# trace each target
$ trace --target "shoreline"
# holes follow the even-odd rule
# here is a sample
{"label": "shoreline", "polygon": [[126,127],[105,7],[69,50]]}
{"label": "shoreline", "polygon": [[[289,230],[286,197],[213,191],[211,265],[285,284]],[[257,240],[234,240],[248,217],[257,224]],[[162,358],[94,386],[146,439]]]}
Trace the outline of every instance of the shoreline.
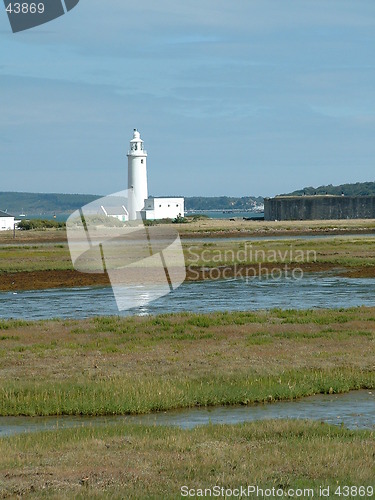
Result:
{"label": "shoreline", "polygon": [[[293,237],[320,236],[356,236],[366,234],[375,236],[375,228],[364,227],[355,229],[351,228],[315,229],[294,230],[280,229],[264,229],[254,230],[236,229],[232,230],[224,229],[193,230],[179,233],[182,241],[189,239],[202,239],[211,238],[234,239],[247,237],[251,238],[258,237],[266,240],[268,237],[287,236]],[[48,244],[68,244],[66,233],[54,234],[47,230],[45,235],[40,231],[37,232],[27,231],[28,234],[22,234],[16,233],[16,239],[10,234],[4,235],[0,234],[0,246],[16,245],[25,245],[29,244],[33,245]]]}
{"label": "shoreline", "polygon": [[[318,383],[314,382],[309,370],[301,371],[292,374],[309,380],[311,385],[308,389],[298,387],[298,383],[295,384],[296,390],[290,390],[288,394],[285,390],[281,395],[277,391],[283,390],[283,386],[279,382],[277,388],[272,376],[260,377],[258,381],[263,385],[265,377],[273,383],[269,385],[269,389],[274,394],[265,394],[260,391],[260,395],[252,399],[251,397],[244,401],[240,399],[233,401],[217,403],[203,403],[197,402],[179,406],[173,404],[169,407],[162,407],[158,404],[153,408],[149,408],[126,410],[118,412],[109,409],[108,413],[100,411],[87,413],[80,411],[76,413],[70,411],[61,411],[54,413],[28,413],[27,411],[13,414],[3,413],[0,412],[0,424],[3,419],[12,418],[28,418],[32,419],[36,418],[77,417],[87,418],[114,417],[142,417],[201,409],[214,410],[220,408],[237,408],[250,407],[254,408],[267,405],[271,405],[279,403],[294,403],[303,401],[318,396],[342,396],[353,393],[361,393],[375,390],[375,384],[373,379],[364,377],[362,381],[359,380],[362,374],[358,372],[357,377],[353,377],[353,380],[349,380],[344,373],[339,371],[333,373],[340,376],[344,379],[344,384],[334,389],[328,386],[320,387]],[[322,374],[328,378],[333,374],[327,372]]]}
{"label": "shoreline", "polygon": [[[40,271],[0,273],[0,292],[14,292],[30,290],[39,290],[57,288],[71,288],[93,286],[111,286],[108,274],[87,274],[72,270],[44,270]],[[232,278],[236,276],[243,279],[251,273],[250,277],[259,277],[259,262],[251,264],[222,265],[209,267],[202,267],[188,266],[186,280],[187,282]],[[288,263],[288,270],[297,269],[307,273],[330,272],[337,276],[351,278],[375,278],[375,266],[361,266],[353,267],[324,262],[314,263]],[[262,270],[284,270],[286,263],[261,263]],[[212,278],[212,272],[215,268],[215,279]]]}
{"label": "shoreline", "polygon": [[[172,227],[179,232],[181,239],[202,239],[214,237],[226,238],[255,237],[262,238],[280,236],[340,236],[366,234],[375,234],[375,219],[341,220],[290,221],[245,221],[241,219],[230,220],[224,219],[210,219],[184,224],[163,224],[158,227]],[[46,229],[44,230],[16,231],[14,239],[12,230],[0,232],[0,246],[22,244],[67,243],[66,229]]]}
{"label": "shoreline", "polygon": [[[211,219],[185,224],[175,224],[171,225],[179,234],[185,250],[189,244],[187,240],[191,239],[191,245],[198,245],[197,255],[205,253],[209,255],[209,262],[204,266],[201,259],[191,263],[187,260],[187,281],[197,281],[209,279],[214,268],[214,279],[240,277],[238,271],[245,276],[259,276],[258,262],[250,263],[254,259],[250,258],[237,263],[224,261],[226,250],[240,251],[245,237],[260,239],[256,244],[260,248],[266,244],[268,249],[276,252],[290,240],[308,236],[319,238],[314,243],[301,240],[293,243],[304,251],[314,245],[320,255],[317,262],[291,263],[285,261],[277,262],[261,262],[263,270],[272,269],[283,270],[287,262],[289,270],[298,268],[305,272],[331,272],[337,275],[352,278],[375,278],[375,262],[373,256],[373,234],[375,237],[375,220],[304,221],[275,222]],[[18,231],[14,240],[12,232],[0,232],[0,248],[2,252],[3,266],[0,272],[0,292],[13,292],[27,290],[40,290],[50,288],[67,288],[93,286],[111,286],[107,274],[87,274],[76,271],[72,268],[67,242],[67,231],[60,229],[49,229],[45,230]],[[368,242],[363,241],[357,246],[349,237],[370,234]],[[285,241],[267,243],[267,239],[278,237],[286,237]],[[224,257],[220,262],[214,260],[215,253],[221,252]],[[219,240],[214,243],[207,242],[211,237]],[[335,237],[343,239],[338,242]],[[319,236],[326,237],[320,240]],[[287,260],[295,260],[291,257]]]}
{"label": "shoreline", "polygon": [[242,230],[232,231],[228,230],[206,231],[193,231],[180,234],[181,240],[190,239],[221,238],[234,238],[232,239],[247,237],[253,238],[256,237],[267,239],[268,237],[287,236],[295,237],[316,236],[357,236],[363,234],[375,235],[375,229],[370,228],[356,229],[349,228],[345,229],[328,229],[311,230],[268,230],[250,231]]}

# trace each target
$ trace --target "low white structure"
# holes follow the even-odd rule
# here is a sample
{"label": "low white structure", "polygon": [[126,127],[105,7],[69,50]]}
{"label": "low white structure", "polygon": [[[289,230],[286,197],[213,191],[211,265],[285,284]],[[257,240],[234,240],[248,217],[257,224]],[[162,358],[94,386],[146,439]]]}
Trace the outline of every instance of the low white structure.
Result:
{"label": "low white structure", "polygon": [[184,198],[147,198],[145,202],[144,210],[141,211],[142,218],[146,220],[165,219],[169,218],[174,219],[177,217],[184,217]]}
{"label": "low white structure", "polygon": [[108,217],[113,217],[117,219],[122,222],[127,222],[129,219],[129,213],[128,211],[124,205],[120,206],[122,207],[106,207],[102,206],[100,207],[103,214]]}
{"label": "low white structure", "polygon": [[11,215],[6,212],[0,211],[0,231],[9,230],[13,230],[15,225],[20,221],[15,221],[15,217]]}
{"label": "low white structure", "polygon": [[168,198],[162,197],[158,198],[148,197],[147,172],[147,153],[144,147],[144,143],[138,130],[134,128],[133,138],[130,142],[130,147],[128,153],[128,170],[129,210],[129,220],[135,220],[141,217],[145,220],[168,219],[174,219],[178,217],[184,217],[184,198]]}

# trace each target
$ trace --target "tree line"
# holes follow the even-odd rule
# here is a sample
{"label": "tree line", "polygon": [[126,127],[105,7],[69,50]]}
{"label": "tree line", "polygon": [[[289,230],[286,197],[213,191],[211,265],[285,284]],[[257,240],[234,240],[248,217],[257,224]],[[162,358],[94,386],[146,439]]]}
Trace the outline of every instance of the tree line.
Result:
{"label": "tree line", "polygon": [[308,187],[285,194],[280,196],[292,196],[315,195],[326,195],[324,194],[333,195],[358,196],[375,196],[375,182],[364,182],[360,183],[344,184],[336,186],[331,184],[329,185],[324,185],[317,187]]}

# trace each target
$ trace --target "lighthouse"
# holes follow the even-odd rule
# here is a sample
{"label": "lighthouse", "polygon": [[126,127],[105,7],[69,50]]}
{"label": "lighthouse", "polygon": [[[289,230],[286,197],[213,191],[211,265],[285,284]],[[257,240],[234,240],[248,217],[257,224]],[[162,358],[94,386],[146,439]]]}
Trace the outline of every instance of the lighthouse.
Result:
{"label": "lighthouse", "polygon": [[132,140],[130,142],[130,147],[127,155],[128,159],[128,182],[129,198],[128,202],[129,206],[129,220],[135,220],[140,218],[141,212],[144,209],[145,201],[148,197],[147,176],[147,153],[144,147],[144,143],[138,130],[134,129]]}
{"label": "lighthouse", "polygon": [[138,130],[134,128],[133,138],[130,142],[130,148],[127,155],[128,159],[128,220],[133,221],[139,219],[147,220],[174,219],[184,217],[184,198],[156,197],[148,197],[147,170],[147,153],[144,147],[144,143]]}

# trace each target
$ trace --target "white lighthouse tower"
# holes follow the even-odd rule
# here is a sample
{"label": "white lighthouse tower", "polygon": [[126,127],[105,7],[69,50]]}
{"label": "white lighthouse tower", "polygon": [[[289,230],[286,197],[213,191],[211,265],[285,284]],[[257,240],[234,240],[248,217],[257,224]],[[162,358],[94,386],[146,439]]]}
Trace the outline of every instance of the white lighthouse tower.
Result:
{"label": "white lighthouse tower", "polygon": [[129,206],[129,220],[135,220],[140,217],[140,211],[144,210],[145,201],[148,197],[147,176],[147,153],[144,148],[144,144],[137,129],[134,129],[133,138],[130,142],[130,148],[127,155],[128,159],[128,182],[129,198],[128,202]]}

